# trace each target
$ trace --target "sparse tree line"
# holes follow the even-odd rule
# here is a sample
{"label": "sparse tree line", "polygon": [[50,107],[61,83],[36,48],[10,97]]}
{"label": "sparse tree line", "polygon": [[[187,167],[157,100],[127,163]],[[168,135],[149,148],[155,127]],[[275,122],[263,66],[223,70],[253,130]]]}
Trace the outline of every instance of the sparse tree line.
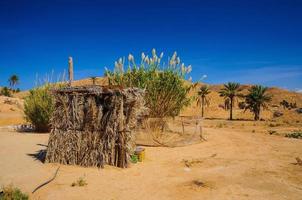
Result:
{"label": "sparse tree line", "polygon": [[[239,98],[245,100],[239,103],[239,108],[241,109],[248,110],[254,114],[254,120],[260,120],[261,109],[268,109],[268,103],[272,100],[272,96],[266,93],[268,88],[260,85],[255,85],[249,88],[247,96],[241,93],[242,89],[239,83],[231,82],[226,83],[228,84],[224,84],[223,88],[219,92],[220,96],[225,99],[225,104],[223,108],[230,111],[229,119],[233,121],[233,109],[235,101]],[[202,117],[204,117],[204,107],[210,104],[207,96],[211,91],[207,85],[204,85],[199,89],[198,94],[199,98],[198,105],[201,105]]]}
{"label": "sparse tree line", "polygon": [[6,86],[1,89],[0,94],[1,95],[10,97],[11,95],[12,97],[12,93],[15,93],[20,92],[20,89],[15,87],[19,84],[19,77],[16,75],[12,75],[8,80],[9,85],[8,87]]}

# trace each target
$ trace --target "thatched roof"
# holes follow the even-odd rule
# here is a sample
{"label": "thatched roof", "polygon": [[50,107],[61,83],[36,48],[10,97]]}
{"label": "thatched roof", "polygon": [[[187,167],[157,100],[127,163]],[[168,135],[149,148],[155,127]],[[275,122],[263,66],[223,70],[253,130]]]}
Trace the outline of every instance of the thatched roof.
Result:
{"label": "thatched roof", "polygon": [[59,88],[52,91],[55,93],[78,93],[95,95],[106,94],[117,94],[126,93],[130,91],[133,91],[135,94],[136,92],[140,93],[144,92],[144,90],[137,88],[124,88],[117,86],[105,86],[92,85],[88,86],[84,86],[70,87]]}

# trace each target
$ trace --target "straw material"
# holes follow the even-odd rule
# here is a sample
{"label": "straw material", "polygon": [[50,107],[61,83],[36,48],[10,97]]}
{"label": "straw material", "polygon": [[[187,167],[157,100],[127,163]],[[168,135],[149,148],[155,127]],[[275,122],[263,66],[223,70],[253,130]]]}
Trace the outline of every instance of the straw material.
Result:
{"label": "straw material", "polygon": [[52,128],[49,140],[46,158],[46,162],[56,162],[64,164],[86,166],[84,167],[93,166],[102,167],[107,164],[123,168],[128,166],[130,154],[134,151],[134,137],[132,131],[136,126],[139,119],[145,116],[147,110],[144,106],[144,101],[143,97],[144,91],[136,88],[130,88],[124,89],[116,87],[112,88],[96,86],[85,87],[69,87],[55,90],[53,93],[55,97],[55,109],[52,119]]}

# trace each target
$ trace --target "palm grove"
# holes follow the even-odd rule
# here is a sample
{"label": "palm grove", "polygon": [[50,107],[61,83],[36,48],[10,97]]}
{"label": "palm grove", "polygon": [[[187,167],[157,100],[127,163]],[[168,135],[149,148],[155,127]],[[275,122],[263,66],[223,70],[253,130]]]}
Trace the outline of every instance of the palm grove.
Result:
{"label": "palm grove", "polygon": [[16,75],[14,74],[10,76],[8,80],[9,86],[9,87],[6,86],[1,89],[0,94],[0,95],[7,96],[11,96],[11,93],[18,92],[20,91],[20,89],[15,87],[19,84],[19,77]]}
{"label": "palm grove", "polygon": [[[227,82],[229,83],[224,84],[222,89],[219,92],[220,96],[224,98],[226,103],[226,105],[229,109],[229,119],[233,121],[233,110],[235,102],[238,98],[243,99],[244,99],[244,105],[243,107],[244,111],[248,110],[252,112],[254,115],[254,120],[258,120],[260,119],[260,115],[261,109],[267,109],[268,107],[268,103],[272,100],[272,96],[266,93],[268,88],[260,85],[255,85],[250,88],[247,95],[243,95],[241,92],[242,90],[239,83],[231,82]],[[198,105],[201,105],[202,114],[202,118],[204,115],[204,107],[210,104],[207,96],[210,92],[210,90],[208,86],[204,85],[199,89],[198,94],[199,98],[198,103]]]}

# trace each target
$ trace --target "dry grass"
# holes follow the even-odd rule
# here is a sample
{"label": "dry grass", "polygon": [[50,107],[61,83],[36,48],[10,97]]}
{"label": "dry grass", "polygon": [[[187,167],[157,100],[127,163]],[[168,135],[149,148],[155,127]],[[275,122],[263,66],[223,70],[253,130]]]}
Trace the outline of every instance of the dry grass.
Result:
{"label": "dry grass", "polygon": [[59,89],[54,92],[55,100],[55,108],[52,120],[52,129],[49,140],[46,158],[46,162],[55,162],[74,165],[103,167],[107,164],[123,168],[128,166],[130,156],[134,147],[134,139],[131,131],[136,125],[144,109],[143,90],[133,88],[121,90],[117,88],[113,89],[93,86],[95,87],[75,87]]}
{"label": "dry grass", "polygon": [[82,177],[79,178],[74,182],[70,185],[73,187],[78,186],[78,187],[82,187],[88,185],[87,181]]}
{"label": "dry grass", "polygon": [[29,198],[27,194],[23,193],[20,189],[15,187],[12,185],[7,185],[9,186],[5,186],[2,188],[2,192],[0,192],[0,200],[28,200]]}

